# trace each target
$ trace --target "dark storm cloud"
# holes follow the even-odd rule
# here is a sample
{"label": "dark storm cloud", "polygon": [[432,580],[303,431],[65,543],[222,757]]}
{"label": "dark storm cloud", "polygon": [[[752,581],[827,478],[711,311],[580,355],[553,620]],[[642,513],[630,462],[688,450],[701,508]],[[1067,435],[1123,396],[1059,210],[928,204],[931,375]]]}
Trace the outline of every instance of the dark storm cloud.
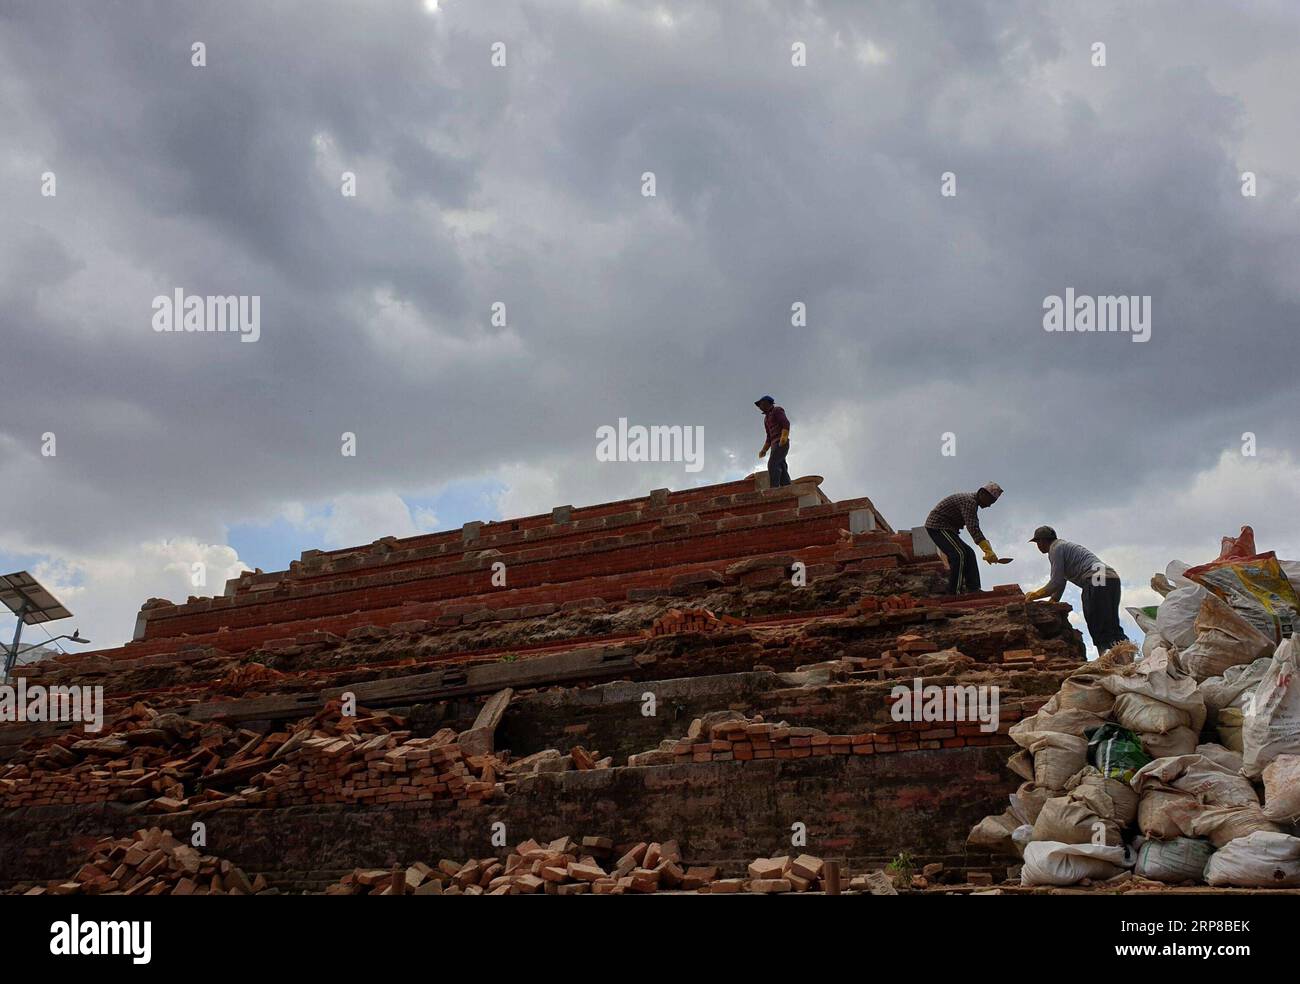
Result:
{"label": "dark storm cloud", "polygon": [[[1261,198],[1239,195],[1240,145],[1278,120],[1250,112],[1265,97],[1231,89],[1255,42],[1286,54],[1273,5],[1226,16],[1209,6],[1006,3],[855,4],[515,3],[447,1],[433,14],[417,3],[15,4],[0,19],[0,97],[4,110],[0,320],[11,408],[0,423],[0,477],[12,494],[0,540],[67,552],[180,534],[220,539],[223,524],[351,491],[426,488],[516,462],[553,471],[562,501],[585,502],[648,487],[644,474],[596,470],[594,428],[617,420],[704,425],[709,479],[749,466],[761,437],[750,401],[775,390],[797,423],[843,419],[834,495],[873,494],[889,515],[910,526],[941,493],[996,475],[1028,512],[1095,508],[1152,480],[1175,482],[1211,465],[1244,429],[1266,432],[1273,448],[1296,452],[1295,430],[1265,426],[1292,411],[1296,173],[1261,168]],[[160,335],[149,330],[150,299],[175,289],[262,295],[263,340]],[[1042,298],[1069,287],[1091,294],[1152,294],[1156,310],[1151,342],[1042,332]],[[1200,18],[1212,43],[1195,47],[1164,40]],[[57,463],[36,455],[42,432],[60,434]],[[489,306],[506,301],[511,328],[489,330]],[[938,456],[940,432],[959,433],[958,458]],[[338,456],[340,432],[358,433],[359,458]],[[38,175],[58,173],[58,198],[38,196]],[[1087,64],[1092,41],[1108,41],[1108,67]],[[358,173],[358,198],[338,194],[342,170]],[[957,172],[958,197],[939,197],[940,174]],[[791,302],[808,304],[808,328],[790,327]],[[808,67],[790,66],[791,42],[808,43]],[[208,67],[190,67],[191,42],[207,44]],[[658,197],[640,197],[641,172],[656,173]],[[492,42],[507,43],[507,68],[489,65]],[[803,459],[801,470],[831,472],[832,464]]]}

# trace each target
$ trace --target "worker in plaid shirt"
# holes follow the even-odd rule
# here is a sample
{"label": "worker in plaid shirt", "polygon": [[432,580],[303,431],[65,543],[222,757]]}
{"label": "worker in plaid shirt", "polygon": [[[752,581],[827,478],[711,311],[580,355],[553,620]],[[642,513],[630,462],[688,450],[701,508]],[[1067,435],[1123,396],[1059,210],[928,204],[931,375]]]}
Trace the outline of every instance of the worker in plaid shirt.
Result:
{"label": "worker in plaid shirt", "polygon": [[925,527],[931,538],[948,559],[949,567],[948,594],[954,594],[981,590],[980,579],[974,552],[960,537],[960,531],[965,527],[977,545],[981,547],[986,562],[992,564],[1001,562],[980,529],[977,512],[979,508],[986,508],[996,502],[1004,490],[995,482],[990,482],[975,492],[960,492],[947,496],[934,507],[925,522]]}

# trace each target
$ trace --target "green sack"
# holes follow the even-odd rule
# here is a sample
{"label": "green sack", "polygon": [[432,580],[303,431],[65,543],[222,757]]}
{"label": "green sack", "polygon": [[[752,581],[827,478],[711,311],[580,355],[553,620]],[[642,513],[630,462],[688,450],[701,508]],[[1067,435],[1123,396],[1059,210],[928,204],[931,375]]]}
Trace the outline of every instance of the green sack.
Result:
{"label": "green sack", "polygon": [[1088,762],[1107,778],[1120,780],[1127,783],[1140,768],[1152,760],[1145,752],[1137,736],[1131,731],[1113,723],[1106,723],[1084,731],[1088,742]]}

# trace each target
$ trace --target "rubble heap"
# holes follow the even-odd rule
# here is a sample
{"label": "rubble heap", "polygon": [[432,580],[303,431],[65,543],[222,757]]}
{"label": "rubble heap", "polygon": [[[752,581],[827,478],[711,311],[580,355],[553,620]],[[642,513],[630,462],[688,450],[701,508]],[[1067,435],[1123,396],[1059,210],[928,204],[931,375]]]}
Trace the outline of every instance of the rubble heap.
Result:
{"label": "rubble heap", "polygon": [[140,829],[128,838],[102,840],[96,844],[89,858],[70,880],[33,887],[22,894],[31,895],[123,894],[128,895],[232,895],[277,894],[260,874],[250,880],[240,868],[227,860],[204,854],[174,838],[171,832],[156,828]]}
{"label": "rubble heap", "polygon": [[[543,844],[531,839],[519,844],[503,861],[492,857],[460,863],[443,858],[437,865],[418,863],[386,869],[357,869],[326,889],[325,895],[518,895],[522,894],[597,895],[648,894],[664,891],[728,894],[745,891],[761,895],[825,890],[825,861],[809,854],[757,859],[748,865],[746,878],[720,878],[718,867],[684,865],[677,842],[639,842],[619,854],[610,839],[601,837],[562,838]],[[851,890],[870,890],[879,884],[862,876],[852,879]]]}
{"label": "rubble heap", "polygon": [[[145,602],[133,641],[116,649],[57,657],[18,669],[27,687],[103,686],[106,729],[59,721],[0,722],[0,885],[62,876],[78,861],[85,835],[123,837],[146,821],[185,830],[196,816],[224,831],[227,856],[286,890],[320,890],[351,869],[378,871],[402,856],[485,857],[493,823],[532,831],[547,845],[570,829],[596,831],[618,843],[663,841],[680,830],[683,854],[734,877],[745,873],[741,858],[785,856],[792,813],[817,832],[808,849],[866,871],[906,851],[955,873],[992,870],[993,857],[963,848],[968,826],[1015,786],[993,769],[1010,730],[974,732],[972,723],[914,725],[893,720],[895,685],[998,687],[1005,712],[1031,716],[1084,656],[1066,604],[1028,603],[1016,584],[964,596],[941,596],[946,565],[922,531],[895,532],[866,498],[832,502],[812,476],[772,490],[759,478],[643,497],[325,552],[309,551],[282,572],[250,572],[230,581],[220,597]],[[679,737],[719,708],[736,712],[747,728]]]}

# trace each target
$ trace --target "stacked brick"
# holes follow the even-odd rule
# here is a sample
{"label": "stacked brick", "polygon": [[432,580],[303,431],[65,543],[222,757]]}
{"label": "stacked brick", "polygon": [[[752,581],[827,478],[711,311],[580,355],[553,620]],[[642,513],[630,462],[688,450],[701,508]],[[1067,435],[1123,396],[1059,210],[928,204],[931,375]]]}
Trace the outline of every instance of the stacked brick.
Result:
{"label": "stacked brick", "polygon": [[139,830],[131,838],[105,839],[97,843],[89,859],[69,880],[34,887],[22,893],[28,895],[205,895],[210,894],[231,895],[274,894],[261,875],[251,879],[239,868],[227,860],[202,854],[198,850],[175,839],[169,831],[152,828]]}
{"label": "stacked brick", "polygon": [[725,615],[720,617],[705,609],[692,609],[684,610],[673,608],[666,612],[653,623],[650,632],[652,636],[668,635],[683,632],[715,632],[727,627],[739,627],[745,624],[743,619]]}
{"label": "stacked brick", "polygon": [[659,748],[630,756],[628,766],[637,767],[691,763],[884,754],[913,751],[1014,744],[1006,733],[1026,713],[1033,713],[1043,701],[1035,697],[1000,703],[997,729],[988,732],[980,722],[896,721],[876,726],[872,731],[853,734],[829,734],[816,728],[792,726],[783,721],[776,723],[765,722],[760,715],[750,718],[741,715],[700,728],[699,718],[688,735],[678,740],[667,739]]}
{"label": "stacked brick", "polygon": [[866,595],[847,609],[846,614],[850,616],[875,614],[883,612],[904,611],[923,607],[924,603],[918,599],[908,594],[892,594],[887,596],[871,595]]}
{"label": "stacked brick", "polygon": [[468,808],[493,798],[500,792],[495,773],[500,764],[494,756],[464,756],[454,731],[444,729],[429,738],[411,738],[408,731],[367,735],[357,733],[308,737],[271,769],[252,777],[252,784],[241,792],[243,801],[256,806],[290,806],[314,803],[386,804],[420,801],[450,800]]}

